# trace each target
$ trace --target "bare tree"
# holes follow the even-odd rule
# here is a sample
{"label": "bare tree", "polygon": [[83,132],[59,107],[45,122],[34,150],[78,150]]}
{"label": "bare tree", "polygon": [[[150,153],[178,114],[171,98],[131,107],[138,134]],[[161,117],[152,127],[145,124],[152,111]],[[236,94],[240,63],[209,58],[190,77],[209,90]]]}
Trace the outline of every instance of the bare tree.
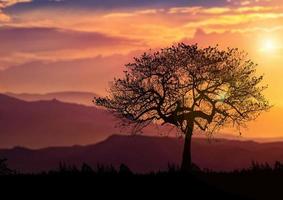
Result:
{"label": "bare tree", "polygon": [[252,61],[248,59],[246,54],[234,48],[229,48],[226,50],[221,50],[217,47],[199,48],[197,44],[193,45],[187,45],[182,43],[153,53],[145,53],[138,58],[134,58],[134,62],[126,65],[127,71],[124,72],[124,78],[114,79],[110,88],[110,95],[104,98],[96,98],[95,101],[97,105],[105,107],[114,113],[125,122],[124,125],[133,125],[134,132],[139,131],[146,126],[152,123],[161,124],[159,125],[169,124],[176,127],[185,137],[181,169],[185,170],[189,170],[191,166],[191,140],[194,129],[199,129],[206,132],[212,133],[225,126],[231,125],[238,128],[245,125],[247,121],[254,120],[261,112],[266,110],[270,107],[268,102],[265,98],[262,93],[266,86],[260,86],[263,76],[256,76],[256,65]]}

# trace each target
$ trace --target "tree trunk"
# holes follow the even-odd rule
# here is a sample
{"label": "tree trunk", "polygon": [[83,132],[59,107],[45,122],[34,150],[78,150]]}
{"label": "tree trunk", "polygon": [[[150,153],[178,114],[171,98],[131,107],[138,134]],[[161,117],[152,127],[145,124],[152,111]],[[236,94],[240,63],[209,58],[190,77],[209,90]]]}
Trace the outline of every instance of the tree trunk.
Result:
{"label": "tree trunk", "polygon": [[190,128],[188,128],[186,133],[185,134],[185,138],[183,152],[182,160],[181,169],[183,172],[187,172],[191,170],[192,165],[191,152],[191,141],[192,137],[193,129],[191,126]]}

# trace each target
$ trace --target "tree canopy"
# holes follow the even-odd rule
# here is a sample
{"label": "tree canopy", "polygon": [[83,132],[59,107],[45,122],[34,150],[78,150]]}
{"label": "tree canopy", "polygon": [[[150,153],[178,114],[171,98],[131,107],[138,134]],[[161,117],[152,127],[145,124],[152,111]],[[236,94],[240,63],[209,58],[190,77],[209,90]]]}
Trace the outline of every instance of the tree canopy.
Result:
{"label": "tree canopy", "polygon": [[193,45],[187,45],[181,42],[180,44],[154,52],[145,53],[138,58],[134,58],[134,62],[127,64],[123,78],[114,79],[110,87],[109,96],[95,99],[97,105],[103,106],[114,113],[125,122],[125,125],[133,124],[134,132],[140,131],[144,127],[152,123],[165,124],[173,125],[186,135],[192,135],[195,128],[212,133],[225,126],[233,126],[239,128],[245,125],[246,122],[253,120],[263,111],[270,107],[269,103],[262,93],[266,87],[260,84],[264,76],[256,74],[256,64],[248,58],[246,53],[235,48],[229,48],[226,50],[221,50],[218,46],[203,48],[199,48],[197,44]]}
{"label": "tree canopy", "polygon": [[152,53],[145,53],[139,58],[134,58],[135,62],[126,65],[127,69],[124,79],[115,79],[110,88],[110,96],[96,99],[96,103],[113,111],[120,117],[125,118],[128,122],[136,124],[139,128],[136,131],[154,121],[158,121],[163,124],[168,123],[178,127],[184,132],[189,121],[193,121],[197,128],[206,131],[213,131],[225,125],[231,124],[238,127],[242,126],[246,122],[254,119],[259,115],[260,111],[266,110],[270,105],[261,92],[267,87],[258,85],[264,77],[255,74],[257,65],[247,58],[245,53],[233,48],[226,50],[219,50],[218,47],[210,47],[201,49],[196,45],[192,45],[178,44],[180,45],[168,48]]}

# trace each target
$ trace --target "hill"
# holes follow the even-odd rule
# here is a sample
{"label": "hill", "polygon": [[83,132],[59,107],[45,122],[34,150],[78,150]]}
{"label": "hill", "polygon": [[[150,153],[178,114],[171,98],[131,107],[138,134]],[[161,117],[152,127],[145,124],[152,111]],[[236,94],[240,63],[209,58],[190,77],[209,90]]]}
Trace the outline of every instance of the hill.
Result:
{"label": "hill", "polygon": [[4,95],[0,95],[0,147],[4,148],[11,147],[18,145],[33,148],[52,146],[68,146],[76,144],[86,144],[95,143],[104,139],[115,132],[119,132],[119,130],[115,128],[112,121],[114,120],[113,116],[104,110],[93,107],[90,107],[77,104],[65,103],[55,100],[46,101],[28,102],[20,100]]}
{"label": "hill", "polygon": [[[117,127],[117,119],[110,113],[103,109],[98,108],[94,106],[88,106],[72,103],[67,103],[59,101],[55,99],[51,100],[45,100],[29,102],[17,99],[6,95],[0,94],[0,148],[8,148],[16,146],[23,146],[31,148],[41,148],[51,146],[69,146],[77,144],[83,145],[88,144],[93,144],[103,140],[113,134],[122,134],[120,127]],[[145,129],[145,134],[150,135],[156,134],[169,131],[165,128],[155,129],[153,125]],[[123,134],[128,134],[129,130],[123,130]]]}
{"label": "hill", "polygon": [[[0,150],[0,157],[4,157],[8,159],[8,163],[11,168],[21,170],[24,172],[36,172],[58,168],[60,162],[69,165],[81,166],[84,162],[94,167],[98,164],[118,166],[123,163],[130,167],[133,171],[140,172],[148,172],[154,170],[167,170],[168,163],[175,164],[180,164],[183,143],[182,139],[163,137],[133,136],[128,136],[114,135],[103,141],[94,145],[63,147],[54,147],[35,150],[19,147],[11,149],[4,149]],[[251,166],[252,160],[261,163],[267,162],[272,164],[277,160],[283,162],[283,142],[273,143],[258,143],[250,141],[240,141],[217,139],[210,142],[205,139],[194,138],[192,147],[193,161],[202,168],[207,168],[215,170],[229,170],[246,168]]]}
{"label": "hill", "polygon": [[51,100],[55,99],[61,101],[61,102],[74,103],[80,104],[88,106],[93,106],[93,101],[92,103],[93,98],[98,96],[100,96],[94,93],[88,92],[67,91],[62,91],[64,92],[57,92],[42,94],[21,93],[5,93],[5,95],[19,99],[26,101],[34,101],[47,100]]}

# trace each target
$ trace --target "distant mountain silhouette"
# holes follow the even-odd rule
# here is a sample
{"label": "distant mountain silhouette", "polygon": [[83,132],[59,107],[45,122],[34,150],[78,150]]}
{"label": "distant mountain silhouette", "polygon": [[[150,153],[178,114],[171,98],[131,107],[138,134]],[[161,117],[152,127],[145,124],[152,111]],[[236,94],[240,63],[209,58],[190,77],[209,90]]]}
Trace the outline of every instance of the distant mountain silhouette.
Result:
{"label": "distant mountain silhouette", "polygon": [[93,98],[98,96],[100,96],[94,93],[88,92],[67,91],[62,91],[64,92],[57,92],[42,94],[22,93],[5,93],[5,95],[19,99],[26,101],[34,101],[47,100],[51,100],[56,99],[60,101],[70,103],[74,103],[81,104],[89,106],[93,106],[93,101],[92,103]]}
{"label": "distant mountain silhouette", "polygon": [[[93,144],[103,140],[109,136],[115,134],[122,134],[120,127],[117,127],[117,119],[110,113],[103,109],[98,108],[94,106],[86,106],[78,104],[61,102],[55,99],[51,100],[46,100],[31,102],[20,100],[6,95],[0,94],[0,148],[7,148],[17,146],[23,146],[33,148],[39,148],[51,146],[68,146],[78,144],[82,145],[87,144]],[[165,130],[165,128],[158,130],[152,126],[144,130],[146,135],[156,135],[163,130]],[[123,134],[129,134],[124,131],[123,129]]]}
{"label": "distant mountain silhouette", "polygon": [[[104,141],[94,145],[82,146],[60,147],[54,147],[36,150],[31,150],[26,148],[18,147],[12,149],[0,150],[0,157],[4,157],[8,159],[8,163],[11,168],[20,170],[23,172],[37,172],[44,170],[57,169],[60,162],[70,165],[74,165],[81,166],[82,163],[87,163],[94,167],[98,164],[111,165],[117,167],[122,163],[126,164],[133,170],[137,172],[148,172],[154,170],[166,170],[168,163],[175,164],[180,163],[183,141],[182,139],[163,137],[133,136],[123,136],[113,135]],[[258,143],[250,141],[239,141],[216,139],[209,143],[206,139],[195,138],[193,141],[193,161],[202,168],[208,168],[216,170],[228,170],[246,168],[250,166],[252,161],[257,161],[261,163],[266,162],[273,164],[275,160],[283,161],[283,142],[271,143]]]}
{"label": "distant mountain silhouette", "polygon": [[104,110],[93,107],[89,107],[77,104],[64,103],[56,100],[46,101],[28,102],[20,100],[4,95],[0,95],[0,147],[12,147],[18,145],[34,148],[53,146],[67,146],[77,144],[92,144],[102,140],[114,133],[120,133],[113,123],[114,117]]}

